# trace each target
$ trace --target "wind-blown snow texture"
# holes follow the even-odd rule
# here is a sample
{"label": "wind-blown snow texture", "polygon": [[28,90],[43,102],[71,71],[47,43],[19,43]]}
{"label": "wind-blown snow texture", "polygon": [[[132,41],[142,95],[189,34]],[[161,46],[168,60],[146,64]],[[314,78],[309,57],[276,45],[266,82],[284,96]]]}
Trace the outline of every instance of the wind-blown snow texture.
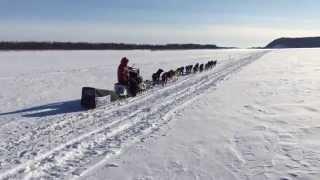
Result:
{"label": "wind-blown snow texture", "polygon": [[[316,102],[319,98],[320,84],[317,78],[320,71],[319,50],[277,50],[271,51],[253,50],[193,51],[162,51],[158,52],[140,51],[93,51],[73,52],[55,51],[33,52],[0,52],[1,69],[0,80],[4,88],[0,93],[1,103],[0,126],[0,179],[284,179],[320,179],[319,118],[320,103]],[[158,87],[138,97],[116,103],[90,111],[85,111],[78,106],[81,86],[90,85],[102,88],[111,88],[115,79],[117,62],[124,53],[141,68],[144,77],[150,77],[151,73],[161,66],[165,69],[174,68],[199,61],[204,62],[210,59],[218,59],[219,63],[214,70],[194,75],[184,76],[162,88]]]}

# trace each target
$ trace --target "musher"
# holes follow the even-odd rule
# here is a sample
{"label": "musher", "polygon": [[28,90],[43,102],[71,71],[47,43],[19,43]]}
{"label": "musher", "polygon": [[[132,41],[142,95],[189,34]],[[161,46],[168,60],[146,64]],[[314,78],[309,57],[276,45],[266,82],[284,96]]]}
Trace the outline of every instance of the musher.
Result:
{"label": "musher", "polygon": [[124,56],[121,60],[121,62],[118,68],[118,83],[124,86],[128,87],[129,92],[133,97],[136,96],[137,93],[139,89],[138,83],[136,78],[134,77],[130,77],[130,72],[134,70],[134,68],[128,66],[129,59],[125,57]]}

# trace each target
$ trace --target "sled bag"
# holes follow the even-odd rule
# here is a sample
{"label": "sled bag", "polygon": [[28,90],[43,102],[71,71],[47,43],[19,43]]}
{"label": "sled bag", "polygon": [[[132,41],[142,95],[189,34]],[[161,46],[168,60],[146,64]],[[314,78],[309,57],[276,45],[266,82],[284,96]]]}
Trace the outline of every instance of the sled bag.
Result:
{"label": "sled bag", "polygon": [[97,108],[96,107],[96,90],[95,88],[87,87],[83,87],[82,89],[81,104],[84,108],[91,109]]}

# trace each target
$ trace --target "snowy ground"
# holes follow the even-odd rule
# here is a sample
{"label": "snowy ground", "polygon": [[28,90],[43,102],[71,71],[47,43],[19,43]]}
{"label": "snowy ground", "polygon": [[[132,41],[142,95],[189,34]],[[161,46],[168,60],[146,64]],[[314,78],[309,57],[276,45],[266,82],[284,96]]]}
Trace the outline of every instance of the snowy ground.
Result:
{"label": "snowy ground", "polygon": [[[258,50],[180,51],[128,51],[66,52],[60,51],[30,52],[0,52],[1,71],[0,80],[2,84],[0,118],[0,179],[164,179],[305,179],[320,179],[319,113],[320,109],[319,97],[320,85],[319,79],[320,63],[317,58],[320,54],[320,49],[301,49],[299,50],[280,50],[266,51]],[[155,88],[150,92],[125,102],[117,103],[91,111],[84,111],[77,105],[81,86],[88,85],[105,88],[111,88],[115,78],[115,68],[122,54],[127,54],[141,69],[144,76],[149,77],[159,66],[167,69],[204,60],[219,59],[219,65],[212,71],[183,77],[163,88]]]}
{"label": "snowy ground", "polygon": [[211,59],[217,59],[222,60],[238,58],[248,55],[248,50],[221,50],[217,51],[203,50],[195,51],[25,51],[17,52],[11,51],[5,52],[0,52],[0,81],[2,89],[0,92],[0,113],[23,109],[43,105],[47,103],[68,101],[71,106],[71,100],[76,100],[80,97],[81,89],[84,85],[102,88],[113,89],[113,85],[116,81],[116,71],[121,57],[126,56],[131,60],[130,65],[140,68],[142,74],[146,79],[150,79],[152,74],[159,68],[166,70],[197,62],[205,62]]}

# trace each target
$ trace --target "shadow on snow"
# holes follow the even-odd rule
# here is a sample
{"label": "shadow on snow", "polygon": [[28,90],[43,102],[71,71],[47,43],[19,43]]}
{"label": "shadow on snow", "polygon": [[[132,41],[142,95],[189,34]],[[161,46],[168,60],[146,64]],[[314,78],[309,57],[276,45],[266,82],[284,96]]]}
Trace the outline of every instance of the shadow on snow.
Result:
{"label": "shadow on snow", "polygon": [[22,113],[21,117],[42,117],[51,116],[76,112],[84,111],[85,109],[81,107],[80,102],[80,100],[71,100],[73,101],[69,101],[53,103],[45,105],[39,106],[34,107],[21,110],[14,111],[5,113],[0,113],[0,116],[9,115],[19,114]]}

